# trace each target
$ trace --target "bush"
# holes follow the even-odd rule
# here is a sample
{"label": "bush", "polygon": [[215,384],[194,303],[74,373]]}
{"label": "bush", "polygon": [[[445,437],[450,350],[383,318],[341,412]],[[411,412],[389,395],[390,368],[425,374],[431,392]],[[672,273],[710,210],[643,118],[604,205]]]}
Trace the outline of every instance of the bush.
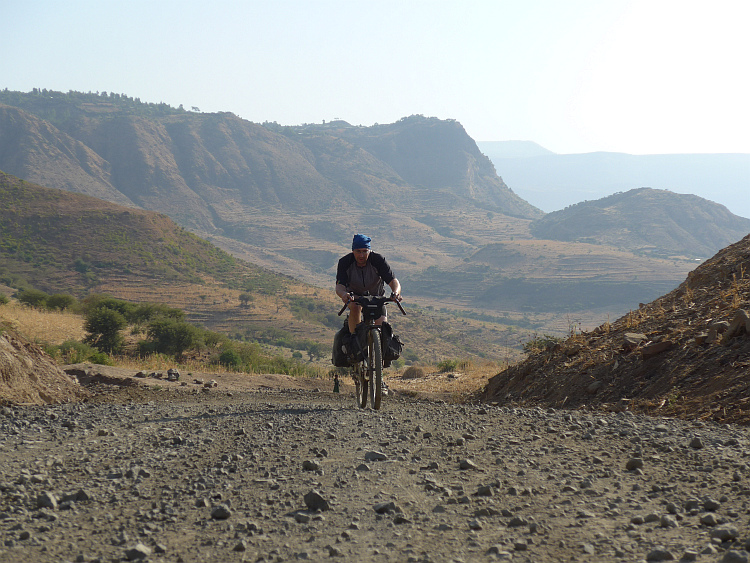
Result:
{"label": "bush", "polygon": [[121,313],[107,308],[99,308],[90,312],[86,317],[84,328],[88,334],[84,341],[85,343],[90,344],[102,351],[109,353],[114,353],[120,351],[125,341],[119,332],[127,326],[127,321]]}
{"label": "bush", "polygon": [[205,345],[210,348],[225,347],[229,342],[229,338],[225,335],[216,332],[210,331],[204,331],[203,336],[203,340]]}
{"label": "bush", "polygon": [[437,366],[438,370],[442,373],[451,372],[457,369],[459,364],[458,360],[452,359],[447,359],[438,363]]}
{"label": "bush", "polygon": [[558,344],[560,344],[565,339],[545,334],[540,336],[536,335],[530,340],[523,344],[523,351],[527,354],[531,354],[549,350]]}
{"label": "bush", "polygon": [[34,289],[26,289],[18,292],[18,300],[22,303],[37,308],[45,308],[47,305],[48,294],[42,291]]}
{"label": "bush", "polygon": [[229,349],[222,352],[219,357],[219,363],[224,366],[231,368],[236,368],[242,365],[242,359],[239,353],[233,349]]}
{"label": "bush", "polygon": [[172,319],[158,319],[151,322],[148,327],[147,333],[148,339],[155,345],[155,351],[176,356],[180,355],[186,350],[200,347],[202,340],[202,334],[200,329],[186,322]]}
{"label": "bush", "polygon": [[0,305],[4,305],[8,303],[9,302],[9,298],[4,294],[0,293]]}
{"label": "bush", "polygon": [[425,373],[424,369],[418,366],[411,366],[405,370],[402,378],[407,379],[417,379],[425,377]]}
{"label": "bush", "polygon": [[178,320],[184,320],[185,313],[180,309],[172,308],[164,304],[142,303],[135,306],[127,320],[133,323],[142,323],[162,317]]}
{"label": "bush", "polygon": [[85,343],[72,340],[68,340],[57,346],[53,346],[46,349],[49,354],[65,364],[72,364],[88,362],[105,365],[112,365],[111,359],[108,355]]}
{"label": "bush", "polygon": [[77,303],[76,298],[68,294],[53,294],[46,299],[46,307],[51,310],[58,310],[73,309]]}

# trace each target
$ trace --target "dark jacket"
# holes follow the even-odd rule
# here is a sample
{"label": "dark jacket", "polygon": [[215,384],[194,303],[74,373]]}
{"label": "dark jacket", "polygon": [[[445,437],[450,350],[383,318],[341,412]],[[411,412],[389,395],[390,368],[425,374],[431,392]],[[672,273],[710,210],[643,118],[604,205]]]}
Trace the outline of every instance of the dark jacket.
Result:
{"label": "dark jacket", "polygon": [[339,260],[337,270],[336,283],[345,286],[349,292],[359,295],[366,295],[381,296],[385,294],[384,284],[389,284],[395,277],[389,265],[383,256],[372,251],[365,266],[360,268],[357,264],[353,253],[347,254]]}

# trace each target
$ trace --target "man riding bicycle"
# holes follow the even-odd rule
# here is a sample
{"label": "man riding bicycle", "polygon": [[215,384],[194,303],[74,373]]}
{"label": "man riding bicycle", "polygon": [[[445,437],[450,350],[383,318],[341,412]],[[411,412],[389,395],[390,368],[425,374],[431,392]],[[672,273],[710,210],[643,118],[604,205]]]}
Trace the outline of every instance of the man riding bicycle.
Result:
{"label": "man riding bicycle", "polygon": [[[352,252],[342,257],[338,263],[336,279],[336,293],[349,308],[348,325],[351,341],[354,337],[357,325],[361,322],[361,305],[350,301],[350,294],[357,296],[367,295],[376,296],[383,296],[385,292],[384,285],[387,284],[391,289],[396,300],[401,301],[401,284],[395,277],[389,265],[383,256],[371,250],[371,237],[357,233],[352,240]],[[376,320],[376,324],[380,325],[387,320],[384,309],[384,315]]]}

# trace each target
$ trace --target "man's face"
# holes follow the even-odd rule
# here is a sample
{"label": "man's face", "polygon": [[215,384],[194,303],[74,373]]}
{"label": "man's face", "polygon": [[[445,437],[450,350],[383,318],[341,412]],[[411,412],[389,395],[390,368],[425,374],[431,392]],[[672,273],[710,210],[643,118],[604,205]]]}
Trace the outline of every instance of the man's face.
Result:
{"label": "man's face", "polygon": [[356,262],[358,266],[363,267],[367,262],[370,253],[370,249],[354,249],[353,252]]}

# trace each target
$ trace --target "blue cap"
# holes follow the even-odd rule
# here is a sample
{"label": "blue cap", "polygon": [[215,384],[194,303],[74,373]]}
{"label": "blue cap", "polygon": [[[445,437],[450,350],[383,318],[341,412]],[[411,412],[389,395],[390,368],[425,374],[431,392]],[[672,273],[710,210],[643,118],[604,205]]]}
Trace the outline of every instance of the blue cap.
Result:
{"label": "blue cap", "polygon": [[365,235],[360,234],[356,234],[353,239],[352,246],[352,250],[361,249],[371,249],[371,238]]}

